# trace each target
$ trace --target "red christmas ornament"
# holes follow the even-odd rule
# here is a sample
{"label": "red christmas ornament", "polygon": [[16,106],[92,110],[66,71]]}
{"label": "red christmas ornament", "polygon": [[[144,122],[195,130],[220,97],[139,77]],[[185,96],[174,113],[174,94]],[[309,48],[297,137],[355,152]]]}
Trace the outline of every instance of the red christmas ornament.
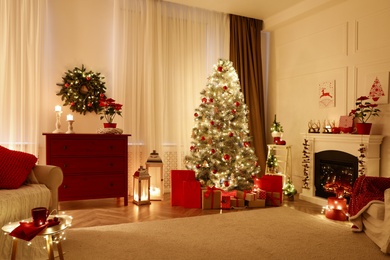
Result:
{"label": "red christmas ornament", "polygon": [[229,187],[230,184],[229,181],[224,181],[224,185],[225,187]]}
{"label": "red christmas ornament", "polygon": [[225,91],[229,88],[227,86],[223,86],[223,88]]}
{"label": "red christmas ornament", "polygon": [[67,83],[65,83],[64,87],[65,86],[67,89],[70,85]]}
{"label": "red christmas ornament", "polygon": [[236,112],[235,108],[234,110],[233,108],[231,112],[233,113],[231,114],[233,114],[237,113]]}
{"label": "red christmas ornament", "polygon": [[231,131],[229,134],[229,137],[233,137],[234,135]]}
{"label": "red christmas ornament", "polygon": [[198,165],[197,163],[196,168],[199,169],[200,167],[199,163]]}
{"label": "red christmas ornament", "polygon": [[207,99],[206,98],[202,98],[202,102],[205,103],[207,102]]}
{"label": "red christmas ornament", "polygon": [[71,102],[70,105],[73,106],[76,104],[73,102]]}
{"label": "red christmas ornament", "polygon": [[202,135],[201,140],[204,141],[205,139],[204,135],[203,137]]}
{"label": "red christmas ornament", "polygon": [[88,105],[88,107],[92,107],[92,103],[88,103],[87,107]]}
{"label": "red christmas ornament", "polygon": [[225,154],[223,158],[225,158],[223,159],[227,161],[230,160],[230,156],[227,154]]}
{"label": "red christmas ornament", "polygon": [[221,72],[222,72],[222,68],[223,70],[222,66],[218,66],[218,71]]}
{"label": "red christmas ornament", "polygon": [[217,172],[217,170],[215,169],[211,172],[214,174],[218,173]]}
{"label": "red christmas ornament", "polygon": [[215,149],[211,149],[210,153],[211,151],[211,154],[214,154],[216,152]]}
{"label": "red christmas ornament", "polygon": [[192,146],[190,147],[190,151],[193,151],[195,148],[196,147]]}
{"label": "red christmas ornament", "polygon": [[236,107],[240,106],[240,103],[239,102],[235,102]]}
{"label": "red christmas ornament", "polygon": [[86,80],[89,81],[91,79],[88,75],[88,77],[86,77]]}
{"label": "red christmas ornament", "polygon": [[214,121],[210,121],[210,124],[213,125],[214,125]]}
{"label": "red christmas ornament", "polygon": [[209,101],[211,103],[213,103],[213,98],[210,98]]}
{"label": "red christmas ornament", "polygon": [[105,95],[102,93],[100,95],[101,98],[104,98]]}
{"label": "red christmas ornament", "polygon": [[250,146],[250,143],[248,142],[244,142],[244,147],[246,147]]}
{"label": "red christmas ornament", "polygon": [[198,117],[198,113],[195,113],[194,116],[197,117]]}

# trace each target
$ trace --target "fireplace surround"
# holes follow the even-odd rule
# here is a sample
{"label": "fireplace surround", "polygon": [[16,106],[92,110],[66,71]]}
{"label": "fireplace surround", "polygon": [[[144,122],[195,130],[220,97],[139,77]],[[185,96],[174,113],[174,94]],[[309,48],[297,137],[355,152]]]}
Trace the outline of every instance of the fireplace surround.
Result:
{"label": "fireplace surround", "polygon": [[[357,167],[358,157],[362,154],[359,150],[362,146],[365,147],[364,170],[365,174],[369,176],[380,176],[380,146],[383,139],[383,135],[366,135],[344,134],[308,134],[302,134],[302,138],[307,141],[307,152],[303,160],[306,166],[307,179],[307,188],[302,188],[302,193],[300,193],[299,198],[306,201],[320,205],[326,205],[328,194],[322,194],[318,189],[318,184],[319,180],[317,180],[317,188],[316,185],[315,174],[320,168],[319,163],[324,165],[325,169],[328,162],[331,166],[332,170],[337,169],[339,164],[342,171],[348,175],[352,175],[352,183],[358,177],[358,173],[351,173],[351,168]],[[322,162],[316,161],[316,156],[320,155],[325,153],[325,157]],[[332,153],[336,153],[336,157],[328,158],[326,154],[330,154]]]}

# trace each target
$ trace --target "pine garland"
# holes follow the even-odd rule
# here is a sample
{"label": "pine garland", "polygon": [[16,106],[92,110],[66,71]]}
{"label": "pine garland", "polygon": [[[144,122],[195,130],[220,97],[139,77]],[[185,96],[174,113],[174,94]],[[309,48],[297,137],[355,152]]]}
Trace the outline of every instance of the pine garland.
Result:
{"label": "pine garland", "polygon": [[83,64],[81,68],[75,67],[72,71],[68,70],[62,78],[62,83],[57,83],[58,86],[61,86],[61,91],[56,95],[62,96],[60,100],[64,101],[64,106],[70,105],[70,109],[84,115],[88,112],[93,112],[98,113],[103,109],[99,105],[99,100],[105,97],[105,82],[103,82],[104,77],[100,76],[100,73],[96,73],[92,71],[87,71]]}

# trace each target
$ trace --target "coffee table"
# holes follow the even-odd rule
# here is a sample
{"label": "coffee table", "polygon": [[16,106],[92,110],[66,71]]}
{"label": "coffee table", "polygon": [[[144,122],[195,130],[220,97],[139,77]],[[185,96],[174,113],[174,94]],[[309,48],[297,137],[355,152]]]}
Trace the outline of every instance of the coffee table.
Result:
{"label": "coffee table", "polygon": [[[61,260],[64,260],[61,239],[62,232],[66,229],[71,226],[72,221],[72,217],[67,215],[50,215],[47,219],[52,219],[56,217],[59,219],[60,223],[57,225],[49,227],[41,231],[37,236],[41,236],[45,237],[46,241],[46,247],[48,255],[49,260],[54,260],[53,240],[57,246],[58,253]],[[23,220],[20,221],[12,222],[3,226],[2,229],[5,232],[9,234],[17,227],[20,225],[20,222],[31,222],[32,220],[31,218]],[[16,259],[16,255],[18,243],[19,239],[15,238],[14,237],[12,247],[12,252],[11,259],[14,260]]]}

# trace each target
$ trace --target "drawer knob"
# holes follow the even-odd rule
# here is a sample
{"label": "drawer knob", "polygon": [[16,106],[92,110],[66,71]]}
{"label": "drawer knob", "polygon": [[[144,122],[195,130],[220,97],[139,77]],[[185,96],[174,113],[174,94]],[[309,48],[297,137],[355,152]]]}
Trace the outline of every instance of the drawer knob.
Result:
{"label": "drawer knob", "polygon": [[113,187],[114,185],[114,183],[110,183],[110,186]]}
{"label": "drawer knob", "polygon": [[67,151],[68,147],[66,145],[63,147],[65,151],[66,149]]}
{"label": "drawer knob", "polygon": [[63,188],[66,189],[69,187],[67,185],[63,185]]}
{"label": "drawer knob", "polygon": [[64,168],[67,168],[68,166],[69,165],[65,163],[64,166]]}

